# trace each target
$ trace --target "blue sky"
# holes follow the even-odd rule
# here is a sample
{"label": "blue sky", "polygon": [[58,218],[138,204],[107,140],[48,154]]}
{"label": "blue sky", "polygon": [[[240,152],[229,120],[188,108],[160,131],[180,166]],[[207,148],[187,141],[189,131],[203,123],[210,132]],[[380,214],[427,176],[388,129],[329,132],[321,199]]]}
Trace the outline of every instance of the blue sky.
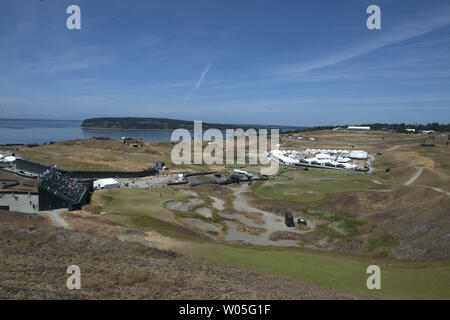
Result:
{"label": "blue sky", "polygon": [[[378,122],[450,122],[450,4],[449,0],[417,1],[388,0],[304,1],[231,1],[71,0],[1,0],[0,5],[0,118],[82,119],[97,116],[149,116],[213,122],[298,125],[350,124]],[[366,26],[366,7],[374,3],[381,7],[382,30],[368,30]],[[81,7],[82,30],[66,29],[66,9],[72,3]]]}

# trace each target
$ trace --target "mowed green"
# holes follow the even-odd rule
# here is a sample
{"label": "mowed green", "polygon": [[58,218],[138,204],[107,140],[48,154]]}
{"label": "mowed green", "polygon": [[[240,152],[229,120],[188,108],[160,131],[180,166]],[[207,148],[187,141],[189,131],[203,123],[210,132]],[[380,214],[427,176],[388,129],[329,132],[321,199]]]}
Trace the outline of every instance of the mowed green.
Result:
{"label": "mowed green", "polygon": [[337,195],[342,192],[346,192],[361,191],[367,189],[376,188],[379,186],[372,181],[373,177],[366,175],[356,175],[354,176],[345,176],[336,178],[289,183],[275,183],[269,184],[255,183],[252,187],[252,191],[258,198],[266,200],[277,200],[295,202],[307,204],[323,205],[327,203],[332,197]]}
{"label": "mowed green", "polygon": [[174,238],[196,240],[197,237],[195,233],[175,223],[173,213],[165,207],[165,203],[170,200],[186,200],[186,195],[177,192],[173,189],[159,189],[119,189],[97,192],[94,196],[92,203],[84,208],[83,210],[96,214],[99,219],[113,223],[133,228],[154,230],[163,235]]}
{"label": "mowed green", "polygon": [[[186,254],[211,260],[220,263],[260,271],[292,278],[300,281],[314,283],[328,288],[344,290],[364,295],[387,299],[450,299],[450,263],[422,263],[406,262],[377,258],[366,258],[354,257],[332,253],[324,253],[302,249],[239,246],[216,244],[193,244],[182,250]],[[381,269],[381,290],[367,290],[366,281],[369,276],[366,272],[368,265],[378,265]]]}

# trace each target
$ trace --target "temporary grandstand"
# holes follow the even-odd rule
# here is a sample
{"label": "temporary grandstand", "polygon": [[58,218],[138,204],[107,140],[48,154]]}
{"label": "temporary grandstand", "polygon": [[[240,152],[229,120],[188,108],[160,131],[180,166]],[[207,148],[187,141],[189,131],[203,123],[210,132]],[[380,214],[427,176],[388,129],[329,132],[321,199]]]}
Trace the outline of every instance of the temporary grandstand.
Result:
{"label": "temporary grandstand", "polygon": [[72,179],[64,173],[56,168],[50,168],[41,175],[41,181],[38,186],[39,198],[39,210],[42,211],[64,208],[68,208],[69,211],[81,209],[82,205],[87,203],[89,195],[89,189],[87,185],[79,183],[76,179]]}

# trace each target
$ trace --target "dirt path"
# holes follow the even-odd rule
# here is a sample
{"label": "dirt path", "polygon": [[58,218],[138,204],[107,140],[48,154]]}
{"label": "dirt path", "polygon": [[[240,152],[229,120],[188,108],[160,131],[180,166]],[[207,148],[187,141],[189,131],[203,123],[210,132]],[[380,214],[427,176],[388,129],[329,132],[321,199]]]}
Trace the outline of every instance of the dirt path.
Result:
{"label": "dirt path", "polygon": [[404,185],[407,186],[411,185],[422,173],[424,169],[423,167],[419,167],[418,169],[417,167],[417,171],[416,174],[412,177],[406,182],[405,183]]}
{"label": "dirt path", "polygon": [[392,151],[396,150],[401,146],[399,145],[395,145],[395,146],[388,148],[387,151]]}
{"label": "dirt path", "polygon": [[65,229],[71,229],[70,225],[68,223],[65,219],[60,216],[61,213],[66,212],[65,208],[60,210],[47,211],[43,211],[39,213],[46,216],[47,216],[51,221],[52,224],[57,227],[61,227]]}
{"label": "dirt path", "polygon": [[415,186],[422,187],[423,187],[431,189],[437,192],[447,194],[445,195],[450,196],[450,192],[448,192],[440,188],[435,187],[426,185],[417,185]]}

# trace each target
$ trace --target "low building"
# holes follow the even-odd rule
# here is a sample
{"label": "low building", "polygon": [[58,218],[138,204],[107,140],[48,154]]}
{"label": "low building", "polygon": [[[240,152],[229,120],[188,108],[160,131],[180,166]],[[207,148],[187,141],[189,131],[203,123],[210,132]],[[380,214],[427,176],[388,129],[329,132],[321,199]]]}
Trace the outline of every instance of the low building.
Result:
{"label": "low building", "polygon": [[106,178],[108,179],[102,179],[94,181],[93,185],[94,189],[107,189],[120,188],[120,182],[116,181],[117,180],[110,178]]}

